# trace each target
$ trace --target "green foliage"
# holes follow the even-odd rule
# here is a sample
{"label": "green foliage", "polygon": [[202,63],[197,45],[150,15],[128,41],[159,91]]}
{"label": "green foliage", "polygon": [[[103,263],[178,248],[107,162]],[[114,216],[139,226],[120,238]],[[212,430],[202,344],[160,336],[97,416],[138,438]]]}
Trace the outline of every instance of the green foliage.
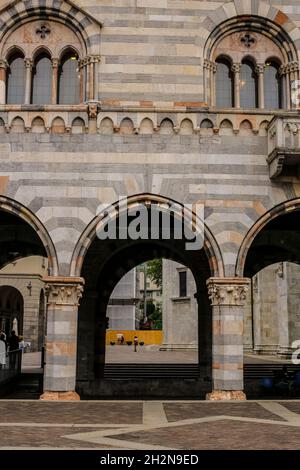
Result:
{"label": "green foliage", "polygon": [[162,328],[162,308],[161,303],[157,303],[152,314],[148,317],[151,322],[153,322],[154,329],[158,329],[161,330]]}
{"label": "green foliage", "polygon": [[147,275],[151,280],[151,281],[155,283],[157,287],[162,288],[162,258],[158,258],[147,262]]}

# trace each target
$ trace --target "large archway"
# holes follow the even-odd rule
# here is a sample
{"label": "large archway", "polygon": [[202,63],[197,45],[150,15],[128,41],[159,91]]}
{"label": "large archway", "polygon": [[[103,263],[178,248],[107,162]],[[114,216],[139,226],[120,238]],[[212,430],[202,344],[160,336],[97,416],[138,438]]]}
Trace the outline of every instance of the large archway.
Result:
{"label": "large archway", "polygon": [[249,231],[242,244],[239,253],[236,266],[236,275],[244,275],[252,279],[248,305],[249,314],[245,311],[245,328],[247,340],[247,351],[245,357],[245,379],[246,389],[250,389],[252,393],[270,393],[266,384],[266,389],[258,389],[257,380],[260,376],[269,378],[273,387],[272,393],[289,394],[288,384],[286,390],[278,388],[279,378],[283,365],[288,368],[292,387],[293,374],[300,368],[291,360],[295,349],[294,342],[298,340],[300,336],[298,305],[300,298],[299,280],[300,272],[300,201],[298,198],[279,205],[263,215]]}
{"label": "large archway", "polygon": [[33,255],[43,256],[48,258],[49,268],[49,274],[54,276],[58,274],[58,266],[56,252],[54,245],[46,229],[34,214],[23,205],[13,200],[0,195],[0,268],[18,259]]}
{"label": "large archway", "polygon": [[[81,395],[95,395],[107,394],[104,384],[106,313],[108,304],[112,291],[123,275],[138,265],[155,258],[164,258],[178,262],[190,269],[194,277],[196,285],[195,295],[198,301],[199,309],[199,376],[194,385],[199,397],[201,386],[203,391],[211,390],[211,383],[204,383],[204,378],[211,377],[212,325],[211,316],[211,309],[207,293],[206,282],[209,277],[223,275],[223,262],[215,241],[209,232],[205,230],[204,244],[195,250],[186,249],[186,242],[192,237],[185,232],[181,239],[176,236],[174,224],[176,220],[185,225],[183,208],[180,204],[176,204],[177,208],[174,212],[174,202],[160,197],[149,195],[140,195],[127,201],[126,210],[128,227],[133,219],[130,210],[133,206],[138,210],[142,205],[149,216],[148,220],[152,221],[150,214],[151,211],[169,214],[171,222],[170,237],[166,237],[161,224],[157,238],[151,237],[151,223],[149,223],[149,237],[145,239],[132,239],[128,238],[118,239],[100,239],[95,235],[101,216],[91,224],[85,232],[74,253],[72,264],[72,275],[82,276],[85,280],[85,288],[79,309],[78,320],[77,383],[77,388]],[[169,381],[168,386],[164,383],[157,383],[157,389],[166,394],[168,389],[174,391],[174,385]],[[127,383],[127,388],[122,386],[119,381],[119,395],[128,392],[129,396],[134,390]],[[114,220],[119,228],[122,214],[118,213]],[[186,384],[179,393],[187,394],[188,387],[193,388],[190,384]],[[109,384],[110,394],[118,394],[118,390]],[[105,215],[101,223],[105,227],[107,219]],[[140,383],[140,394],[144,393]],[[110,208],[106,211],[109,215]]]}
{"label": "large archway", "polygon": [[261,217],[248,232],[241,245],[236,264],[236,276],[252,276],[261,269],[276,262],[289,261],[300,264],[300,253],[299,246],[300,234],[300,220],[299,216],[300,206],[300,199],[298,198],[286,202],[275,207]]}

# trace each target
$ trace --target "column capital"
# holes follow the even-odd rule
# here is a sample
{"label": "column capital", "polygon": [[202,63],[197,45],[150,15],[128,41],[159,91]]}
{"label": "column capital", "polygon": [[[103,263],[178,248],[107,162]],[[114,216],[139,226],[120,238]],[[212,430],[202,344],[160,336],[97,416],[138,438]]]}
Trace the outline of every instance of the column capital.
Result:
{"label": "column capital", "polygon": [[233,63],[231,67],[231,71],[234,73],[239,73],[241,68],[241,64],[239,63]]}
{"label": "column capital", "polygon": [[210,301],[213,306],[243,306],[245,301],[250,279],[247,278],[230,277],[226,278],[209,278],[207,281],[208,293]]}
{"label": "column capital", "polygon": [[30,58],[25,58],[24,61],[25,67],[31,69],[32,69],[33,65],[33,60]]}
{"label": "column capital", "polygon": [[6,59],[0,59],[0,69],[7,69],[8,65],[8,63]]}
{"label": "column capital", "polygon": [[217,69],[217,64],[214,62],[207,59],[205,59],[203,65],[204,68],[211,71],[215,73]]}
{"label": "column capital", "polygon": [[59,59],[57,58],[53,58],[51,59],[52,65],[53,68],[58,68],[59,64]]}
{"label": "column capital", "polygon": [[97,63],[101,61],[101,56],[99,55],[88,55],[83,58],[83,59],[79,61],[80,66],[88,65],[92,63]]}
{"label": "column capital", "polygon": [[263,74],[265,70],[265,65],[263,64],[257,64],[255,68],[256,73],[259,74]]}
{"label": "column capital", "polygon": [[51,276],[47,276],[42,279],[45,283],[45,288],[47,299],[48,304],[65,305],[79,305],[79,301],[82,296],[83,289],[84,283],[84,279],[80,277],[73,277]]}

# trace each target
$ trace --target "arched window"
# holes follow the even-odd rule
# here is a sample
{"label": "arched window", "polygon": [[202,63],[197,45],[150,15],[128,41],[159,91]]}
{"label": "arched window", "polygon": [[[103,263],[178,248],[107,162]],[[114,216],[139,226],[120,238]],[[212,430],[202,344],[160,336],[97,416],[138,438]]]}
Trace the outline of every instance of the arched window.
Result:
{"label": "arched window", "polygon": [[255,68],[253,63],[247,59],[242,61],[240,73],[240,102],[242,108],[254,108],[258,107],[257,90],[257,76],[255,72]]}
{"label": "arched window", "polygon": [[25,66],[24,57],[21,52],[16,52],[8,59],[7,82],[7,91],[6,102],[9,104],[24,104],[25,82]]}
{"label": "arched window", "polygon": [[78,58],[77,54],[69,50],[62,58],[59,71],[58,104],[75,104],[79,103],[80,99],[80,79],[78,67]]}
{"label": "arched window", "polygon": [[218,58],[216,61],[217,65],[216,78],[216,103],[217,107],[222,107],[226,108],[229,107],[233,107],[233,76],[231,70],[231,64],[227,59],[223,58]]}
{"label": "arched window", "polygon": [[276,62],[272,61],[268,61],[265,63],[264,78],[264,90],[265,108],[270,108],[277,109],[282,107],[281,98],[281,79],[279,75],[279,66]]}
{"label": "arched window", "polygon": [[34,66],[32,80],[32,96],[31,100],[32,104],[51,104],[51,92],[52,70],[52,65],[50,57],[46,52],[41,52],[37,57],[34,63]]}

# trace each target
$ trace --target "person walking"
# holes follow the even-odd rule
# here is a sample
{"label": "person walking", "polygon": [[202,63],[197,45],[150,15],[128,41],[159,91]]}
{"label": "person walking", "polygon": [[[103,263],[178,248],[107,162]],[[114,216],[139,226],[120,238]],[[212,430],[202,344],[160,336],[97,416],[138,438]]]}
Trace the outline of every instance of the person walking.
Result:
{"label": "person walking", "polygon": [[8,341],[10,356],[9,354],[10,360],[10,367],[13,371],[15,369],[16,365],[17,354],[17,350],[19,350],[19,338],[16,334],[14,330],[12,330],[9,338]]}
{"label": "person walking", "polygon": [[0,336],[0,369],[4,368],[6,364],[6,355],[7,351],[6,350],[6,346],[5,337],[3,333]]}
{"label": "person walking", "polygon": [[134,352],[137,352],[138,340],[138,338],[135,334],[134,339]]}

